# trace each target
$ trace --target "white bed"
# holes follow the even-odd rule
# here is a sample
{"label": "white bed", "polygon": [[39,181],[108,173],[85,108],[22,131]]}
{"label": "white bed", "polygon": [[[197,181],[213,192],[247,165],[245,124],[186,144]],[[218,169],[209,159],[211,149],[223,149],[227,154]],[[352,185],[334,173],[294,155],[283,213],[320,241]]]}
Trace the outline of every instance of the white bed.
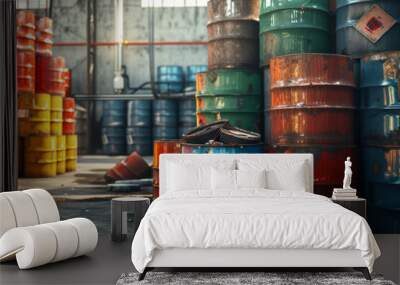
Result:
{"label": "white bed", "polygon": [[[137,270],[142,273],[141,280],[149,269],[155,268],[190,267],[235,267],[239,268],[270,267],[352,267],[361,269],[367,279],[372,271],[374,260],[381,255],[367,222],[360,216],[332,202],[328,198],[313,194],[313,160],[310,154],[293,154],[191,155],[161,155],[160,166],[160,197],[153,202],[141,223],[132,243],[132,261]],[[267,176],[266,180],[273,184],[273,189],[292,188],[283,190],[274,190],[259,188],[226,189],[226,191],[216,190],[208,185],[208,180],[214,179],[218,170],[212,170],[212,175],[207,169],[211,165],[216,169],[228,170],[237,169],[255,180],[262,168],[275,176]],[[191,169],[197,169],[195,176],[190,176]],[[187,183],[192,183],[191,187],[183,188]],[[221,184],[228,179],[222,176]]]}

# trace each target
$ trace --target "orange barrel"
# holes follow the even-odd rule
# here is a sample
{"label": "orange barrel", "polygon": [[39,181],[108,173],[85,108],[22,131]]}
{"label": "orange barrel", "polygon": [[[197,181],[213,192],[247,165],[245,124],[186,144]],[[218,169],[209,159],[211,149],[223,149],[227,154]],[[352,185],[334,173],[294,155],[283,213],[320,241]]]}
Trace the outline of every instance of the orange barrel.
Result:
{"label": "orange barrel", "polygon": [[59,56],[57,57],[52,57],[51,62],[50,60],[49,75],[48,73],[50,84],[50,93],[54,95],[60,95],[65,96],[64,75],[63,75],[65,67],[65,60],[63,57]]}
{"label": "orange barrel", "polygon": [[207,75],[207,73],[206,72],[196,73],[196,93],[200,95],[201,93],[202,95],[205,87],[205,78]]}
{"label": "orange barrel", "polygon": [[61,136],[57,136],[57,174],[62,174],[66,172],[66,137],[62,135]]}
{"label": "orange barrel", "polygon": [[179,140],[161,140],[157,141],[154,141],[154,148],[153,165],[153,189],[156,189],[156,191],[153,191],[153,197],[156,198],[159,196],[158,185],[159,187],[159,162],[160,156],[161,154],[174,153],[181,153],[182,149],[182,145],[183,141]]}
{"label": "orange barrel", "polygon": [[70,97],[65,97],[63,103],[63,109],[64,109],[63,113],[63,117],[65,121],[69,121],[71,122],[75,120],[75,99]]}
{"label": "orange barrel", "polygon": [[345,56],[326,54],[302,54],[276,57],[271,60],[270,70],[271,84],[270,97],[265,100],[271,102],[266,125],[270,127],[270,133],[267,141],[271,144],[345,144],[350,145],[355,143],[355,137],[354,113],[355,107],[354,93],[355,84],[351,59]]}
{"label": "orange barrel", "polygon": [[67,172],[74,171],[77,169],[77,156],[78,142],[77,135],[66,135],[66,170]]}
{"label": "orange barrel", "polygon": [[18,27],[25,27],[33,29],[35,29],[36,25],[35,20],[35,14],[31,11],[21,10],[20,12],[19,10],[16,16],[16,23]]}
{"label": "orange barrel", "polygon": [[35,51],[35,16],[33,12],[29,11],[19,11],[17,14],[16,40],[17,42],[17,50],[22,50]]}
{"label": "orange barrel", "polygon": [[20,93],[31,93],[31,94],[35,92],[35,54],[33,51],[25,50],[17,50],[17,91]]}
{"label": "orange barrel", "polygon": [[65,89],[65,96],[69,97],[70,95],[71,97],[71,85],[72,79],[71,74],[71,70],[67,68],[65,68],[63,72],[64,85]]}
{"label": "orange barrel", "polygon": [[36,53],[50,56],[52,55],[53,39],[53,24],[51,19],[47,17],[42,17],[37,21],[36,26],[37,30],[36,37]]}
{"label": "orange barrel", "polygon": [[155,198],[159,197],[159,186],[157,186],[153,185],[153,198]]}
{"label": "orange barrel", "polygon": [[57,140],[55,136],[31,136],[26,138],[25,144],[24,165],[24,176],[33,178],[50,177],[55,176],[57,172]]}
{"label": "orange barrel", "polygon": [[33,96],[32,105],[29,112],[30,134],[37,135],[48,135],[51,133],[50,128],[50,121],[51,116],[50,112],[51,98],[49,94],[45,93],[38,93]]}
{"label": "orange barrel", "polygon": [[159,157],[161,154],[174,153],[181,153],[181,145],[183,141],[179,140],[157,140],[159,141],[154,141],[154,151],[153,164],[153,168],[159,168]]}

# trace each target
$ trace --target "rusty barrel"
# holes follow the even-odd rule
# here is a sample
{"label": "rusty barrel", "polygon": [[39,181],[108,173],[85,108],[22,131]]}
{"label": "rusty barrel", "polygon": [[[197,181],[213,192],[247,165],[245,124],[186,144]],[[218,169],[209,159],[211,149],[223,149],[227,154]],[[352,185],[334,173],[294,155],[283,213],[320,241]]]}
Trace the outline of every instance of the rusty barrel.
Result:
{"label": "rusty barrel", "polygon": [[270,128],[268,141],[271,144],[353,144],[355,131],[354,114],[355,105],[353,92],[355,86],[351,59],[345,56],[324,54],[302,54],[276,57],[271,60],[270,71],[270,98],[265,98],[271,105],[268,111],[267,124]]}
{"label": "rusty barrel", "polygon": [[162,154],[177,153],[181,153],[182,145],[182,141],[180,140],[157,140],[159,141],[154,141],[154,145],[153,150],[154,150],[153,163],[153,197],[156,198],[159,196],[159,169],[160,155]]}
{"label": "rusty barrel", "polygon": [[258,64],[258,60],[257,56],[259,50],[258,43],[259,23],[258,25],[259,4],[259,0],[210,0],[208,3],[208,65],[209,69],[226,68],[257,68]]}

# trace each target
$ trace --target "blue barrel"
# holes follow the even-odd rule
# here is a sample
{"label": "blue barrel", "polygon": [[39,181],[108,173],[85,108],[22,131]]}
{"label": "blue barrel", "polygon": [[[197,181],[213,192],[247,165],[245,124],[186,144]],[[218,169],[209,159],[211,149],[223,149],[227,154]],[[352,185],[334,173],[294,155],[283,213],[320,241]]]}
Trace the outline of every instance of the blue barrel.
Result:
{"label": "blue barrel", "polygon": [[[350,55],[358,57],[368,53],[394,50],[398,50],[400,45],[400,1],[394,0],[337,0],[336,9],[336,49],[337,53]],[[397,20],[393,27],[389,30],[375,43],[372,42],[354,28],[355,25],[361,17],[371,9],[373,5],[377,5]]]}
{"label": "blue barrel", "polygon": [[220,146],[206,145],[186,144],[182,144],[182,153],[201,154],[230,154],[253,153],[264,153],[264,144],[244,145],[228,145]]}
{"label": "blue barrel", "polygon": [[400,97],[400,51],[372,54],[361,59],[360,85],[361,103],[361,140],[363,144],[364,185],[366,196],[368,200],[369,221],[375,233],[400,233]]}
{"label": "blue barrel", "polygon": [[172,140],[177,138],[178,136],[178,131],[177,127],[164,127],[154,126],[153,129],[153,137],[154,141],[159,140]]}
{"label": "blue barrel", "polygon": [[146,127],[151,128],[152,124],[152,101],[150,100],[133,100],[135,101],[131,101],[128,103],[127,112],[127,126],[130,127]]}
{"label": "blue barrel", "polygon": [[125,127],[126,125],[126,103],[123,101],[108,101],[103,104],[102,125],[102,127]]}
{"label": "blue barrel", "polygon": [[179,109],[179,126],[193,127],[196,126],[196,103],[195,98],[185,98],[178,101]]}
{"label": "blue barrel", "polygon": [[168,65],[164,66],[159,66],[158,69],[158,73],[157,73],[159,85],[159,92],[162,93],[178,93],[183,91],[184,87],[184,72],[182,66],[174,65]]}
{"label": "blue barrel", "polygon": [[155,126],[166,127],[176,127],[178,122],[178,106],[176,101],[175,100],[163,99],[153,100],[153,125]]}
{"label": "blue barrel", "polygon": [[102,130],[102,147],[104,154],[111,155],[121,155],[126,154],[126,130],[125,128],[117,127],[103,127]]}
{"label": "blue barrel", "polygon": [[190,65],[192,66],[187,66],[186,73],[186,87],[195,87],[196,78],[196,74],[199,73],[207,71],[208,69],[207,65]]}
{"label": "blue barrel", "polygon": [[149,127],[130,127],[132,128],[127,128],[126,133],[126,137],[127,149],[128,153],[134,152],[135,151],[139,153],[140,155],[144,156],[148,156],[152,155],[153,151],[152,133],[152,129]]}

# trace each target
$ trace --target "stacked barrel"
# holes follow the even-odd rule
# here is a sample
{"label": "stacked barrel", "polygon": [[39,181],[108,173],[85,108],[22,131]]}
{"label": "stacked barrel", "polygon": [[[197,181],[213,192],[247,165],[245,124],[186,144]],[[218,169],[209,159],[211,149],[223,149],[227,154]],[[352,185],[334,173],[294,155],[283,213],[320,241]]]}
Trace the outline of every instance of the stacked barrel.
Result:
{"label": "stacked barrel", "polygon": [[35,45],[36,43],[36,53],[38,53],[43,55],[52,56],[53,38],[53,26],[52,19],[51,19],[47,17],[43,17],[38,20],[36,25],[37,27],[36,40]]}
{"label": "stacked barrel", "polygon": [[399,215],[400,201],[400,146],[399,142],[400,122],[399,84],[400,80],[400,21],[400,2],[381,0],[372,1],[356,0],[336,0],[336,52],[351,56],[355,63],[355,71],[359,79],[360,114],[362,155],[364,168],[363,175],[363,184],[359,191],[361,195],[366,197],[368,201],[368,219],[373,231],[381,233],[400,233]]}
{"label": "stacked barrel", "polygon": [[196,102],[193,97],[182,97],[178,102],[178,111],[179,115],[178,122],[178,137],[180,138],[185,134],[192,129],[196,127]]}
{"label": "stacked barrel", "polygon": [[174,93],[178,93],[183,92],[184,88],[184,72],[182,67],[178,65],[167,65],[163,66],[158,67],[157,77],[158,75],[159,92],[162,94]]}
{"label": "stacked barrel", "polygon": [[103,152],[108,155],[121,155],[126,153],[126,103],[123,101],[108,101],[103,104],[102,129],[102,134]]}
{"label": "stacked barrel", "polygon": [[70,97],[65,97],[63,100],[63,121],[62,125],[63,135],[66,136],[66,154],[65,158],[66,164],[66,172],[75,171],[77,168],[78,146],[78,137],[76,133],[76,113],[75,109],[76,109],[75,99]]}
{"label": "stacked barrel", "polygon": [[383,233],[400,233],[400,216],[398,210],[400,206],[400,87],[400,51],[393,51],[374,54],[366,56],[361,59],[361,136],[364,163],[365,193],[368,199],[370,212],[369,219],[375,231]]}
{"label": "stacked barrel", "polygon": [[178,104],[176,100],[170,99],[154,99],[153,102],[153,140],[167,140],[176,139],[178,136]]}
{"label": "stacked barrel", "polygon": [[[270,92],[268,100],[268,133],[267,142],[272,151],[288,153],[313,153],[314,157],[315,181],[315,192],[329,196],[334,186],[340,186],[343,178],[343,161],[349,155],[355,160],[357,156],[355,145],[355,102],[354,91],[355,85],[354,76],[350,57],[338,55],[318,54],[301,54],[275,57],[270,60]],[[355,166],[359,165],[356,161]]]}
{"label": "stacked barrel", "polygon": [[128,153],[137,152],[143,156],[148,156],[152,155],[153,150],[152,149],[152,100],[135,100],[128,103],[127,118],[127,124],[126,137],[127,149]]}
{"label": "stacked barrel", "polygon": [[196,74],[207,71],[207,65],[191,65],[186,67],[186,74],[185,81],[186,89],[188,89],[188,88],[193,90],[195,89],[196,79]]}
{"label": "stacked barrel", "polygon": [[198,126],[225,119],[229,120],[231,124],[244,129],[255,131],[261,131],[262,124],[261,120],[262,114],[260,90],[260,82],[258,68],[258,60],[256,56],[259,50],[258,35],[259,31],[258,14],[259,5],[257,0],[210,0],[208,4],[208,71],[197,76],[196,107]]}

